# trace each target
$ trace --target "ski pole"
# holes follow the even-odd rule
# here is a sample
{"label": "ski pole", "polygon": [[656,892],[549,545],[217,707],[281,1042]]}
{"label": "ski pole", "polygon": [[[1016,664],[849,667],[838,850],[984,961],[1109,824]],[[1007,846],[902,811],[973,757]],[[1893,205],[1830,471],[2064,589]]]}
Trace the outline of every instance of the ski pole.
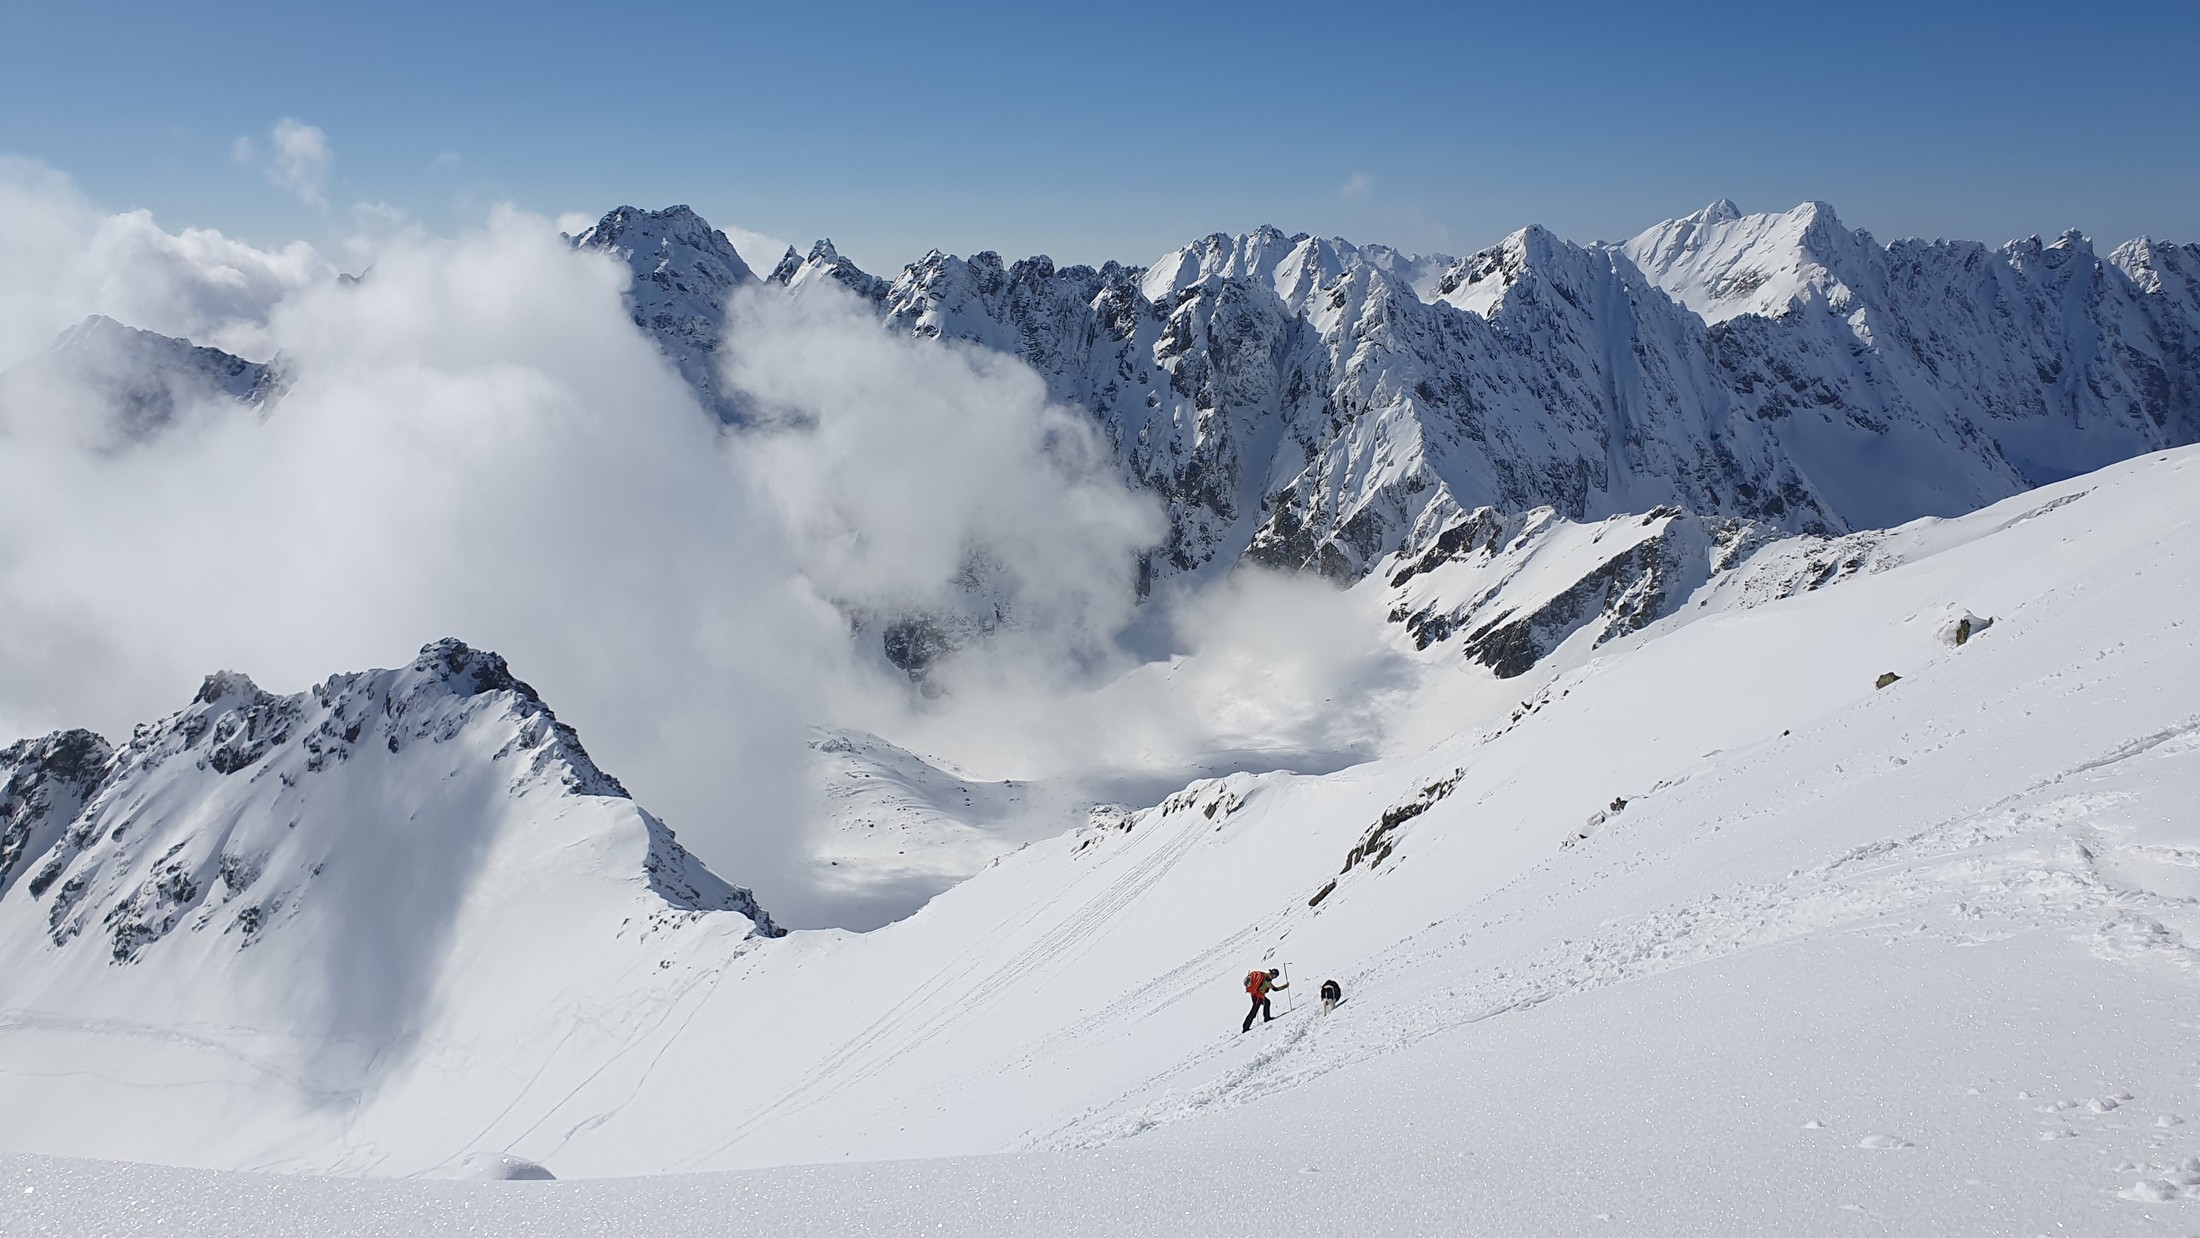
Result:
{"label": "ski pole", "polygon": [[1287,961],[1281,964],[1284,975],[1284,986],[1286,991],[1292,994],[1287,1012],[1295,1013],[1295,1006],[1296,990],[1291,988]]}

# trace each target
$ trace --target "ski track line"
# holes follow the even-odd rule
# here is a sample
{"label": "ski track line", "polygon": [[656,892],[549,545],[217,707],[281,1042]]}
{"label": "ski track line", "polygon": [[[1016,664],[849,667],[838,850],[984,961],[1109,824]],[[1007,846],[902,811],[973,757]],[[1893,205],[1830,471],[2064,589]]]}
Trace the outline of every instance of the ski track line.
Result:
{"label": "ski track line", "polygon": [[[307,1097],[339,1098],[356,1094],[356,1089],[314,1086],[305,1075],[283,1068],[276,1059],[280,1056],[305,1057],[310,1038],[295,1034],[273,1033],[248,1028],[211,1025],[208,1031],[190,1030],[198,1025],[166,1027],[120,1019],[64,1016],[18,1009],[0,1012],[0,1033],[54,1030],[178,1045],[207,1051],[290,1088],[296,1094]],[[291,1046],[290,1054],[256,1054],[235,1042],[264,1039]],[[337,1037],[335,1043],[365,1048],[374,1042],[352,1037]],[[398,1043],[417,1041],[417,1034],[407,1033]]]}
{"label": "ski track line", "polygon": [[[681,1166],[694,1165],[718,1155],[747,1137],[768,1120],[803,1111],[833,1093],[825,1087],[863,1063],[858,1078],[873,1074],[934,1038],[944,1028],[986,1006],[1044,964],[1050,964],[1100,931],[1124,908],[1158,883],[1203,837],[1202,822],[1188,822],[1178,836],[1153,845],[1152,852],[1028,946],[998,966],[962,998],[948,992],[951,985],[987,968],[983,957],[969,961],[945,984],[925,983],[818,1064],[790,1090],[739,1124],[728,1138],[701,1155],[683,1160]],[[1042,902],[1015,927],[1027,926],[1054,905]],[[910,1024],[905,1016],[937,1003],[939,1012]],[[896,1040],[900,1042],[873,1054],[874,1047]],[[933,979],[948,975],[944,967]]]}
{"label": "ski track line", "polygon": [[[2172,726],[2126,742],[2096,758],[2075,765],[2049,779],[2046,784],[2036,784],[2026,790],[2036,790],[2063,780],[2114,766],[2141,756],[2151,751],[2200,732],[2200,715],[2191,715]],[[2186,750],[2180,746],[2163,755],[2169,755]]]}
{"label": "ski track line", "polygon": [[[1032,1067],[1077,1042],[1153,1016],[1215,983],[1216,970],[1224,957],[1242,950],[1246,942],[1259,939],[1277,917],[1273,917],[1238,931],[1152,981],[1142,983],[1103,1005],[1101,1013],[1079,1020],[1054,1038],[1011,1059],[1004,1068],[976,1068],[947,1082],[942,1090],[952,1091],[965,1081]],[[1206,1056],[1201,1053],[1168,1069],[1171,1074]],[[1160,989],[1159,997],[1140,1002],[1139,995]],[[1028,1141],[1028,1135],[1017,1146]]]}
{"label": "ski track line", "polygon": [[[592,1084],[662,1030],[685,1005],[686,1014],[672,1034],[656,1041],[656,1052],[635,1079],[625,1100],[631,1100],[671,1043],[677,1039],[705,1004],[728,966],[742,956],[738,952],[716,966],[651,995],[653,1010],[634,1034],[623,1038],[619,1047],[509,1140],[501,1141],[505,1148],[530,1136],[548,1122]],[[545,1072],[555,1065],[566,1045],[582,1030],[605,1031],[598,1019],[594,1016],[576,1021],[536,1068],[528,1082],[503,1109],[490,1119],[460,1153],[478,1147],[529,1097]],[[578,1130],[623,1108],[624,1100],[604,1114],[594,1116],[569,1130],[549,1156],[561,1151]]]}
{"label": "ski track line", "polygon": [[[582,1131],[597,1126],[619,1113],[637,1096],[648,1079],[674,1044],[678,1043],[694,1020],[715,994],[723,973],[741,956],[737,955],[712,970],[682,992],[655,1025],[661,1028],[690,993],[700,990],[707,979],[710,989],[691,1005],[677,1027],[659,1041],[647,1064],[636,1074],[622,1099],[602,1112],[592,1114],[569,1127],[557,1144],[543,1159],[558,1155]],[[616,1057],[592,1072],[555,1105],[548,1109],[517,1138],[523,1138],[550,1121],[615,1061]],[[623,1049],[618,1057],[626,1055]]]}

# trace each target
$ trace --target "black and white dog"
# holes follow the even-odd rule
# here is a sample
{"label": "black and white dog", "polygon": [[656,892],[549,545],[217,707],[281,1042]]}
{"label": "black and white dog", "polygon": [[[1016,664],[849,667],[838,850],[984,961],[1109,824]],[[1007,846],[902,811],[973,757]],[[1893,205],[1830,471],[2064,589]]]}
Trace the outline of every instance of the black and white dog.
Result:
{"label": "black and white dog", "polygon": [[1341,987],[1337,981],[1332,979],[1324,981],[1319,990],[1322,1014],[1329,1014],[1342,1000]]}

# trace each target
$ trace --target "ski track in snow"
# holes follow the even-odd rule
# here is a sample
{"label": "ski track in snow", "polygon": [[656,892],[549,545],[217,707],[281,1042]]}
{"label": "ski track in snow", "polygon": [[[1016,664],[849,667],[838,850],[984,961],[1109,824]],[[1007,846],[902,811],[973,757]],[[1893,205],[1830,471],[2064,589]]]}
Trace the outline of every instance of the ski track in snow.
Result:
{"label": "ski track in snow", "polygon": [[[566,1091],[562,1097],[542,1110],[541,1116],[520,1131],[514,1141],[524,1139],[554,1119],[593,1085],[632,1055],[649,1050],[649,1060],[636,1073],[625,1091],[625,1098],[569,1125],[555,1147],[561,1151],[576,1135],[608,1119],[645,1086],[658,1063],[702,1009],[729,966],[740,958],[738,954],[681,985],[669,999],[655,1005],[648,1025]],[[483,1147],[490,1134],[533,1090],[531,1086],[515,1095],[514,1101],[485,1126],[466,1147]],[[530,1080],[530,1084],[548,1071],[558,1054],[549,1054]],[[685,1010],[668,1035],[657,1035],[684,1006]],[[561,1045],[578,1029],[569,1030]]]}
{"label": "ski track in snow", "polygon": [[[1061,965],[1162,878],[1200,841],[1200,821],[1194,818],[1153,848],[1152,852],[998,966],[989,968],[984,955],[941,969],[818,1064],[800,1082],[735,1127],[732,1134],[703,1153],[680,1162],[684,1167],[708,1162],[770,1121],[807,1108],[856,1080],[882,1072],[903,1056],[929,1043],[959,1021],[969,1019],[1042,970]],[[1053,909],[1043,903],[997,940],[1012,942],[1025,940],[1024,930]],[[964,986],[974,976],[982,976],[974,986]]]}

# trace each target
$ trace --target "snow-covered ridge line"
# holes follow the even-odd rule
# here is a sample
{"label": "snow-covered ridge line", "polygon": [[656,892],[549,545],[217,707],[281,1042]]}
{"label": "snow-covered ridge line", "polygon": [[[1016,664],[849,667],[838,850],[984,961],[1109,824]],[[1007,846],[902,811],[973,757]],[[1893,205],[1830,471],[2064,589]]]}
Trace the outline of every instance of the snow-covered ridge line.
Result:
{"label": "snow-covered ridge line", "polygon": [[796,292],[822,278],[855,289],[895,332],[968,341],[1020,356],[1044,377],[1054,398],[1083,409],[1114,445],[1124,478],[1167,501],[1170,535],[1146,562],[1154,578],[1247,561],[1356,579],[1394,553],[1418,553],[1462,514],[1489,507],[1515,516],[1546,506],[1576,522],[1672,507],[1828,536],[1969,511],[2032,486],[2200,437],[2200,247],[2135,240],[2102,259],[2081,235],[2009,243],[1878,241],[1843,225],[1824,203],[1749,216],[1725,201],[1617,244],[1576,245],[1534,226],[1468,258],[1426,258],[1272,229],[1203,238],[1144,267],[928,254],[885,288],[822,243],[806,261],[787,254],[772,279]]}
{"label": "snow-covered ridge line", "polygon": [[[449,638],[429,644],[407,668],[339,674],[305,692],[276,696],[235,671],[210,674],[189,706],[163,720],[141,725],[118,747],[87,731],[66,731],[0,748],[0,900],[35,902],[52,948],[67,949],[82,936],[104,937],[114,963],[132,962],[180,928],[211,930],[243,950],[300,913],[332,855],[396,846],[466,846],[465,835],[491,829],[491,810],[434,785],[438,779],[470,782],[468,794],[536,804],[535,816],[567,797],[627,801],[627,790],[589,757],[578,737],[499,656]],[[646,839],[635,875],[665,907],[686,912],[738,911],[768,937],[781,933],[748,891],[726,884],[685,850],[661,821],[635,810]],[[389,838],[384,820],[402,804],[412,818],[448,817],[448,837]]]}

